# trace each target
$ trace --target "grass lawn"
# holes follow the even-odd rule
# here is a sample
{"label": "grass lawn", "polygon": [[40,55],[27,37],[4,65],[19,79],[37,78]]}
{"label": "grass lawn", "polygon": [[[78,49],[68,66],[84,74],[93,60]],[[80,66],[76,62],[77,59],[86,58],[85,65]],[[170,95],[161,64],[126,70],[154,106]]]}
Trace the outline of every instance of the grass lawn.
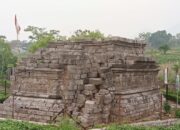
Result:
{"label": "grass lawn", "polygon": [[164,126],[160,127],[150,127],[136,126],[124,126],[112,125],[107,128],[107,130],[180,130],[180,124],[178,124],[173,126],[167,127],[162,127]]}
{"label": "grass lawn", "polygon": [[80,130],[72,120],[68,119],[63,119],[59,125],[58,126],[48,125],[41,125],[29,123],[28,122],[14,121],[10,120],[0,121],[0,130]]}
{"label": "grass lawn", "polygon": [[0,130],[59,130],[55,127],[51,126],[47,126],[37,125],[25,122],[12,121],[8,120],[9,121],[0,121]]}
{"label": "grass lawn", "polygon": [[160,52],[157,50],[146,50],[146,54],[150,56],[151,57],[152,57],[160,64],[165,64],[170,63],[172,64],[178,62],[176,61],[180,61],[180,49],[178,48],[175,49],[175,48],[172,49],[167,52],[167,54],[164,54]]}
{"label": "grass lawn", "polygon": [[[63,120],[58,126],[48,125],[39,125],[26,122],[15,121],[9,120],[4,121],[0,121],[0,130],[82,130],[76,126],[75,123],[68,119]],[[178,124],[173,126],[167,127],[148,127],[138,126],[118,125],[113,125],[107,126],[107,130],[180,130],[180,124]]]}
{"label": "grass lawn", "polygon": [[163,81],[164,70],[167,66],[168,68],[168,73],[169,71],[168,78],[169,83],[175,83],[175,73],[173,69],[173,65],[178,62],[180,63],[180,48],[173,48],[170,50],[165,54],[164,54],[159,51],[154,49],[155,50],[149,50],[147,49],[145,53],[146,53],[146,55],[151,57],[156,60],[156,61],[159,65],[160,66],[160,70],[158,74],[158,79],[161,81]]}

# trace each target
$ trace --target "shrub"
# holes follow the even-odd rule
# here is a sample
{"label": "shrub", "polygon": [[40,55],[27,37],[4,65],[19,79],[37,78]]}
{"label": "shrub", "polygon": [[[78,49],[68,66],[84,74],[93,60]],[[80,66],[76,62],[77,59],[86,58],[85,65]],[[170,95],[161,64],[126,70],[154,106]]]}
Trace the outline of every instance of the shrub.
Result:
{"label": "shrub", "polygon": [[60,121],[59,128],[58,126],[59,130],[80,130],[77,126],[76,122],[68,117],[67,116],[63,117]]}
{"label": "shrub", "polygon": [[168,102],[165,102],[164,105],[164,110],[166,113],[170,113],[171,107]]}
{"label": "shrub", "polygon": [[0,103],[2,103],[9,97],[8,93],[6,96],[5,93],[5,92],[1,91],[0,94]]}
{"label": "shrub", "polygon": [[[168,95],[167,96],[165,92],[162,94],[166,97],[167,97],[168,100],[175,101],[176,103],[177,99],[177,93],[174,91],[168,91]],[[180,90],[178,93],[178,103],[180,103]]]}
{"label": "shrub", "polygon": [[176,109],[175,114],[176,117],[179,118],[180,118],[180,109]]}

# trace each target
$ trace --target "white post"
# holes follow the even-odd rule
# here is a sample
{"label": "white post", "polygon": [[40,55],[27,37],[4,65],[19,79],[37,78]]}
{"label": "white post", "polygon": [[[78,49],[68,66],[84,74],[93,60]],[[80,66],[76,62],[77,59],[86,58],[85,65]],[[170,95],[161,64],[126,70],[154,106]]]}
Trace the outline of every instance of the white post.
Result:
{"label": "white post", "polygon": [[168,100],[168,68],[165,68],[164,73],[164,86],[166,89],[166,103]]}
{"label": "white post", "polygon": [[164,83],[167,84],[168,84],[168,68],[165,68],[164,75]]}

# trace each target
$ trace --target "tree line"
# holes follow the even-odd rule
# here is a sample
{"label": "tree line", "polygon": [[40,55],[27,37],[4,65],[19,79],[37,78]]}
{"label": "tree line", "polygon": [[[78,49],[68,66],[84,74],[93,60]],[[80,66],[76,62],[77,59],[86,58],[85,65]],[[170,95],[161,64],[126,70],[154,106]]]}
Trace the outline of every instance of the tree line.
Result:
{"label": "tree line", "polygon": [[159,30],[161,31],[152,32],[154,33],[149,32],[145,32],[139,33],[139,37],[138,35],[137,39],[146,41],[148,44],[150,48],[158,49],[164,53],[165,55],[167,51],[171,48],[180,47],[180,33],[175,34],[177,35],[171,35],[173,34],[169,33],[165,30]]}

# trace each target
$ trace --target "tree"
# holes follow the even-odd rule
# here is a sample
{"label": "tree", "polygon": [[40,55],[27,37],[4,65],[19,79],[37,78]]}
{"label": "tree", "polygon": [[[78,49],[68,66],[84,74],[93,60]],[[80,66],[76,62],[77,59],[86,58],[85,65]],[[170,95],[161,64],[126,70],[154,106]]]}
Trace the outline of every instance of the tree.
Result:
{"label": "tree", "polygon": [[16,65],[17,57],[13,55],[13,53],[11,51],[10,47],[6,41],[5,42],[5,38],[0,38],[0,73],[1,77],[5,74],[8,68],[8,66],[14,66]]}
{"label": "tree", "polygon": [[89,40],[101,40],[105,38],[103,33],[102,33],[98,30],[93,31],[87,30],[79,30],[75,31],[73,35],[69,38],[69,40],[74,41]]}
{"label": "tree", "polygon": [[141,40],[148,42],[151,35],[151,33],[149,32],[142,32],[144,33],[139,33],[138,39]]}
{"label": "tree", "polygon": [[169,49],[170,51],[170,47],[166,44],[167,45],[163,45],[159,47],[159,50],[162,52],[164,53],[162,54],[166,54]]}
{"label": "tree", "polygon": [[159,50],[160,51],[164,54],[166,54],[169,49],[170,51],[170,47],[166,44],[167,45],[163,45],[158,48]]}
{"label": "tree", "polygon": [[7,39],[6,38],[6,36],[2,35],[0,35],[0,39],[3,40]]}
{"label": "tree", "polygon": [[158,31],[154,33],[153,32],[149,38],[149,42],[150,42],[152,47],[158,48],[164,45],[169,43],[169,42],[172,37],[173,36],[169,33],[168,33],[164,30],[160,31]]}
{"label": "tree", "polygon": [[40,48],[42,48],[48,45],[50,41],[53,41],[66,40],[66,37],[64,36],[60,36],[59,33],[61,33],[57,30],[51,30],[47,31],[45,28],[41,28],[32,26],[28,26],[25,30],[26,32],[30,32],[32,34],[29,37],[31,44],[29,48],[29,51],[33,53]]}
{"label": "tree", "polygon": [[177,39],[180,39],[180,33],[177,33],[176,36]]}

